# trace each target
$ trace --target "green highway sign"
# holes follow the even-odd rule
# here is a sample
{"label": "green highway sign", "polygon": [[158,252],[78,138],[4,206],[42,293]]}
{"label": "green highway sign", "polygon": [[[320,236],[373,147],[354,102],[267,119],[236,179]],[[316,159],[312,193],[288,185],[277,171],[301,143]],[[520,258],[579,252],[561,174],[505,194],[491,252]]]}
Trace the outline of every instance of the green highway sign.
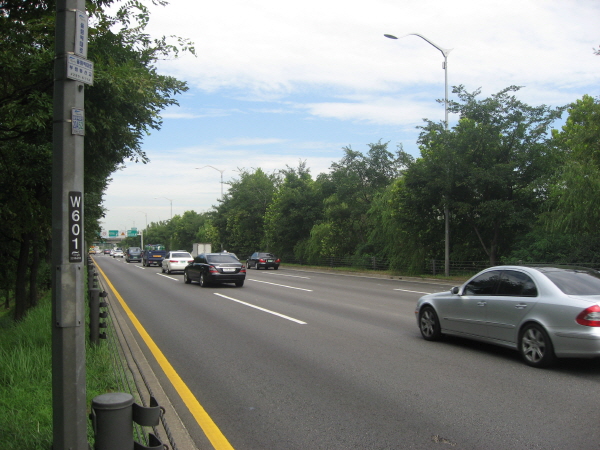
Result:
{"label": "green highway sign", "polygon": [[127,230],[127,237],[136,237],[138,235],[137,228],[132,228],[134,229]]}
{"label": "green highway sign", "polygon": [[118,237],[118,230],[109,230],[109,237]]}

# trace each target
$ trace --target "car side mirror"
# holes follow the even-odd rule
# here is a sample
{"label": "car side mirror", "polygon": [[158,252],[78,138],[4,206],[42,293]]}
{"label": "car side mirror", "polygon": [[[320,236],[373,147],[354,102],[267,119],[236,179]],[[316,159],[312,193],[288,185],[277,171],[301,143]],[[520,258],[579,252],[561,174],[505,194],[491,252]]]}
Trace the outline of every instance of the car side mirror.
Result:
{"label": "car side mirror", "polygon": [[458,294],[459,294],[460,288],[461,287],[456,286],[451,289],[451,293],[455,295]]}

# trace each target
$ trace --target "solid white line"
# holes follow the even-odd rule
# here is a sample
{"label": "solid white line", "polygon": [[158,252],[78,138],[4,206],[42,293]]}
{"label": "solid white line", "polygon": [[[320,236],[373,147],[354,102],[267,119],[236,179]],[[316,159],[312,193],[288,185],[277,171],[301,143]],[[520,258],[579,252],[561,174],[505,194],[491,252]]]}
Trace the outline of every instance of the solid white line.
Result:
{"label": "solid white line", "polygon": [[278,276],[292,277],[297,278],[310,279],[310,277],[300,276],[291,275],[283,274],[272,272],[267,272],[268,274]]}
{"label": "solid white line", "polygon": [[416,291],[401,289],[394,289],[395,291],[399,291],[413,293],[426,294],[430,294],[430,292],[426,292]]}
{"label": "solid white line", "polygon": [[179,279],[175,278],[172,277],[161,273],[156,273],[156,274],[164,277],[175,281],[179,281]]}
{"label": "solid white line", "polygon": [[249,280],[251,281],[278,286],[293,289],[305,291],[310,292],[312,292],[312,290],[289,286],[280,284],[272,283],[264,281],[263,281],[252,279]]}
{"label": "solid white line", "polygon": [[294,322],[300,324],[306,324],[308,323],[293,318],[273,311],[248,303],[217,293],[213,293],[216,295],[229,300],[248,306],[277,316]]}

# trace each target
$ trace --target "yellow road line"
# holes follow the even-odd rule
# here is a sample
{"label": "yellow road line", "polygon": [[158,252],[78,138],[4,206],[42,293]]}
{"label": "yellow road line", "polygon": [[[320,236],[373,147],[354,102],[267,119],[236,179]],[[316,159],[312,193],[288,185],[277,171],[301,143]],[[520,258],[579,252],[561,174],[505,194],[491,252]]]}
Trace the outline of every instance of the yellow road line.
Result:
{"label": "yellow road line", "polygon": [[149,335],[105,274],[97,264],[96,266],[111,289],[139,333],[174,387],[198,423],[213,446],[217,450],[233,450],[232,446],[187,386]]}

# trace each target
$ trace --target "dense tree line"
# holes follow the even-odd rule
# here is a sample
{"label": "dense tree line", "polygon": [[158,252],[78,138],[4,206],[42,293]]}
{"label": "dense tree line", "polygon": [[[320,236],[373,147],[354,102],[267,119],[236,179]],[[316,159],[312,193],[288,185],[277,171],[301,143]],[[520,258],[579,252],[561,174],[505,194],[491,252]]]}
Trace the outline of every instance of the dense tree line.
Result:
{"label": "dense tree line", "polygon": [[[39,288],[48,289],[50,284],[49,265],[50,258],[51,210],[53,75],[55,21],[56,3],[51,0],[1,0],[0,5],[0,32],[4,39],[0,59],[0,209],[0,252],[3,256],[4,268],[0,277],[0,286],[4,293],[7,307],[11,290],[16,298],[15,319],[21,318],[28,307],[35,305]],[[194,51],[187,41],[179,40],[174,46],[165,39],[152,39],[143,31],[150,17],[147,8],[138,2],[125,2],[110,16],[105,9],[118,3],[114,0],[87,1],[87,11],[90,17],[88,54],[95,66],[94,85],[85,87],[86,133],[85,137],[84,210],[86,238],[91,243],[99,233],[99,219],[103,216],[102,196],[113,172],[127,160],[148,161],[140,145],[148,130],[160,128],[160,111],[175,102],[174,96],[187,89],[185,82],[158,74],[154,66],[157,59],[186,50]]]}
{"label": "dense tree line", "polygon": [[[190,211],[169,221],[151,224],[146,231],[146,242],[158,241],[179,249],[191,249],[193,242],[210,242],[215,250],[228,250],[245,257],[257,250],[266,250],[301,261],[315,262],[323,257],[384,258],[392,269],[421,273],[431,259],[444,259],[444,208],[447,204],[450,212],[451,260],[487,261],[491,265],[503,262],[596,263],[600,247],[600,234],[597,230],[600,214],[600,99],[586,96],[565,107],[530,106],[517,99],[519,87],[511,86],[487,98],[480,98],[480,91],[468,92],[462,85],[453,89],[456,99],[450,102],[449,109],[459,119],[449,130],[440,122],[424,121],[418,141],[421,157],[414,158],[399,148],[393,153],[384,142],[371,143],[364,153],[346,147],[341,161],[332,163],[329,172],[312,176],[305,162],[269,174],[260,169],[240,169],[240,177],[230,181],[227,193],[210,212],[199,214]],[[551,128],[566,112],[568,116],[560,130]]]}

